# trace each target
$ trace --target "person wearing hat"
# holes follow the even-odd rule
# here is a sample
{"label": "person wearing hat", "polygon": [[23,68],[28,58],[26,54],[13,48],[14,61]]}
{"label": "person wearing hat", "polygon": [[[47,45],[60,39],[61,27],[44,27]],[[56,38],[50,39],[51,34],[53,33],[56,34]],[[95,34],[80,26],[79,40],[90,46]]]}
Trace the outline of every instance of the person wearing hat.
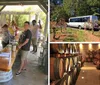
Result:
{"label": "person wearing hat", "polygon": [[8,25],[6,23],[2,28],[2,34],[3,32],[2,40],[2,44],[3,48],[7,46],[9,43],[11,36],[11,35],[8,30]]}

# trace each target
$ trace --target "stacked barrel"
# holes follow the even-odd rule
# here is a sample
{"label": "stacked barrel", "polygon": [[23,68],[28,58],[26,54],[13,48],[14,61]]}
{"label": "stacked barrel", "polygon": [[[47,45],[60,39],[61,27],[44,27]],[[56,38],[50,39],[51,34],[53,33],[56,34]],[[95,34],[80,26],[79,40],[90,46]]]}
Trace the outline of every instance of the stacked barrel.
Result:
{"label": "stacked barrel", "polygon": [[94,57],[95,55],[95,51],[90,51],[90,49],[87,53],[86,62],[93,62]]}
{"label": "stacked barrel", "polygon": [[93,50],[94,51],[89,51],[87,52],[88,56],[86,58],[86,62],[93,62],[94,65],[96,65],[96,67],[100,69],[100,49],[95,51]]}
{"label": "stacked barrel", "polygon": [[93,64],[96,65],[97,69],[100,69],[100,49],[96,51],[96,54],[93,59]]}
{"label": "stacked barrel", "polygon": [[76,54],[78,53],[71,54],[70,51],[71,50],[69,45],[67,44],[51,44],[50,49],[51,52],[49,53],[51,53],[50,58],[50,79],[51,85],[75,85],[75,83],[77,79],[81,66],[81,55]]}

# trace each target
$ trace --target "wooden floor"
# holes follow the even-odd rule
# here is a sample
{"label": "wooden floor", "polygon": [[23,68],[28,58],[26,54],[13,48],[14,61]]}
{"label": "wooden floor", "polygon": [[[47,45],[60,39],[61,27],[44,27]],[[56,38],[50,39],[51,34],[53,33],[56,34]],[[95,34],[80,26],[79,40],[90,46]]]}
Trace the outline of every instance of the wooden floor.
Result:
{"label": "wooden floor", "polygon": [[100,70],[97,70],[95,65],[94,65],[91,63],[86,63],[85,62],[84,67],[82,67],[79,75],[77,80],[76,85],[100,85]]}

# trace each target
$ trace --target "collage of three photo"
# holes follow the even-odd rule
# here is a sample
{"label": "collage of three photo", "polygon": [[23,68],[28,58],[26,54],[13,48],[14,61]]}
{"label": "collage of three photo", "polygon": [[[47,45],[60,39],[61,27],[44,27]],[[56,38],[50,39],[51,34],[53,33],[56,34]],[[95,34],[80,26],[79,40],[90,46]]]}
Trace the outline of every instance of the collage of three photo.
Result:
{"label": "collage of three photo", "polygon": [[100,35],[99,37],[100,33],[100,1],[98,0],[50,0],[50,85],[100,85]]}
{"label": "collage of three photo", "polygon": [[100,0],[0,0],[0,85],[100,85]]}

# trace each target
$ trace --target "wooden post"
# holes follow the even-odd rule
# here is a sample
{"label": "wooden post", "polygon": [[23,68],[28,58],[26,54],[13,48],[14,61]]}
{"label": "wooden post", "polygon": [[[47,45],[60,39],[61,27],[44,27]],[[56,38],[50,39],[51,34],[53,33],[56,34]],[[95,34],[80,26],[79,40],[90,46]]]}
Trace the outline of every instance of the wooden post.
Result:
{"label": "wooden post", "polygon": [[47,38],[47,33],[48,29],[47,31],[48,27],[48,13],[46,16],[46,19],[44,31],[44,40],[48,39]]}
{"label": "wooden post", "polygon": [[38,12],[37,14],[36,12],[35,17],[36,23],[38,20]]}
{"label": "wooden post", "polygon": [[31,22],[31,14],[29,14],[29,22]]}

